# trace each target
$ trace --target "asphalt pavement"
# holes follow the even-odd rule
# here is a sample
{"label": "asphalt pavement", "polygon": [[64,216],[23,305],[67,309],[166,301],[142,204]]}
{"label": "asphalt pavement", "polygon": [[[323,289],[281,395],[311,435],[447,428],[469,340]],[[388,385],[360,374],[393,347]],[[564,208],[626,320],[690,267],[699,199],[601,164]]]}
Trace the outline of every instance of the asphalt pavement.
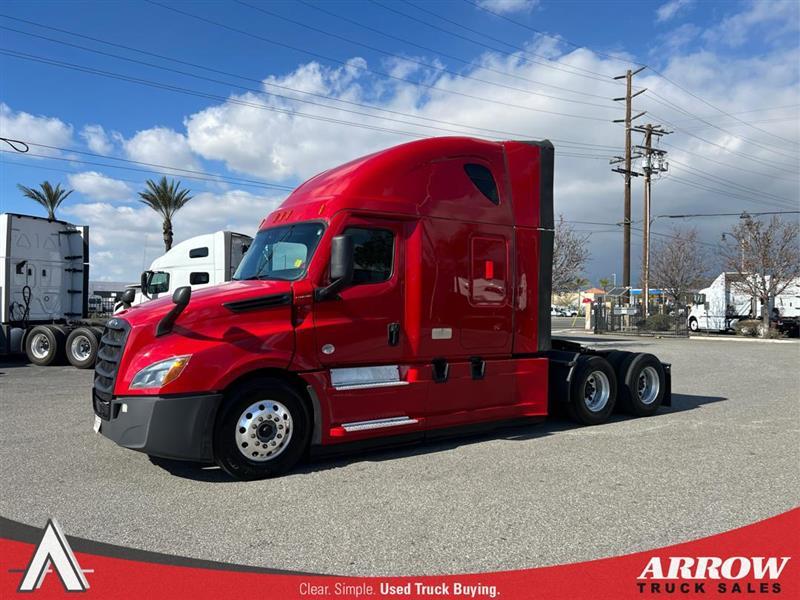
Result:
{"label": "asphalt pavement", "polygon": [[152,551],[234,563],[329,574],[433,574],[513,569],[585,560],[643,550],[721,532],[782,512],[800,504],[800,378],[800,344],[769,344],[741,342],[587,336],[582,341],[651,352],[673,365],[674,406],[646,419],[617,418],[605,425],[586,429],[558,419],[539,425],[508,428],[485,435],[307,463],[283,478],[245,483],[231,480],[216,468],[151,464],[145,455],[120,448],[92,431],[91,372],[65,367],[36,368],[22,362],[0,363],[0,515],[40,527],[53,515],[70,535]]}

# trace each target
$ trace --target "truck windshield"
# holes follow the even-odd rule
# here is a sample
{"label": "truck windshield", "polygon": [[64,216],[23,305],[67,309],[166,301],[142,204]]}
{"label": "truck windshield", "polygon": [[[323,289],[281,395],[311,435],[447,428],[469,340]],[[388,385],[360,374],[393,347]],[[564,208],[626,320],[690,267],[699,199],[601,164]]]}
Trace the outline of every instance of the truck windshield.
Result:
{"label": "truck windshield", "polygon": [[298,223],[276,227],[259,231],[234,275],[233,280],[253,280],[257,279],[294,280],[299,278],[303,275],[324,231],[324,225],[320,223]]}

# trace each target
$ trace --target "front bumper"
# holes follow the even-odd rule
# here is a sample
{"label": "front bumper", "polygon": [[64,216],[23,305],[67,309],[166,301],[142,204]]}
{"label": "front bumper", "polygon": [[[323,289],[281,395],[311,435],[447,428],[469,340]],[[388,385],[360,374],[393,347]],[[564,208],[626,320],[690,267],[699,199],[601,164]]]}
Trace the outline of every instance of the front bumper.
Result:
{"label": "front bumper", "polygon": [[95,413],[101,418],[100,433],[121,446],[156,456],[173,459],[207,462],[213,462],[212,442],[214,421],[222,398],[222,394],[206,394],[202,395],[165,397],[147,396],[115,397],[105,402],[95,394],[93,405]]}

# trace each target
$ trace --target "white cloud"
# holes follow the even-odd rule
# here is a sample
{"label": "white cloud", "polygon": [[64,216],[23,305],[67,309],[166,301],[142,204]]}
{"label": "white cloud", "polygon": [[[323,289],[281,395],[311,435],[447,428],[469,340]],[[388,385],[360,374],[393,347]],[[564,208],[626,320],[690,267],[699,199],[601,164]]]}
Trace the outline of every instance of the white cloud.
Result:
{"label": "white cloud", "polygon": [[693,0],[671,0],[661,5],[656,11],[656,18],[658,22],[665,22],[674,18],[679,12],[693,4]]}
{"label": "white cloud", "polygon": [[169,128],[163,127],[155,127],[150,129],[137,132],[133,137],[123,142],[123,148],[127,157],[133,160],[180,169],[197,170],[199,167],[185,136]]}
{"label": "white cloud", "polygon": [[[7,104],[0,102],[0,136],[24,141],[31,144],[35,143],[49,146],[66,147],[72,142],[73,127],[57,118],[33,115],[26,112],[12,110]],[[55,155],[60,151],[31,146],[31,151],[40,154]]]}
{"label": "white cloud", "polygon": [[[536,38],[526,49],[553,58],[553,63],[529,62],[520,54],[509,56],[487,52],[462,72],[474,78],[504,84],[503,88],[394,60],[382,69],[424,80],[432,89],[364,72],[362,59],[353,59],[348,68],[328,68],[315,63],[303,64],[289,74],[268,76],[265,81],[353,102],[370,104],[409,115],[380,113],[365,108],[296,95],[339,108],[328,108],[251,92],[232,96],[184,118],[185,132],[162,128],[148,129],[123,143],[130,158],[177,166],[196,163],[200,157],[221,162],[232,171],[269,180],[295,182],[369,152],[414,139],[388,130],[418,132],[422,135],[452,135],[461,130],[479,137],[551,138],[556,145],[555,212],[570,220],[616,223],[622,220],[622,177],[610,171],[607,157],[622,152],[623,128],[610,120],[621,117],[621,107],[610,100],[623,92],[609,77],[624,71],[624,64],[583,49],[566,51],[556,40]],[[678,128],[667,139],[671,172],[653,185],[654,214],[778,209],[770,193],[795,203],[800,194],[796,174],[796,146],[771,137],[770,133],[800,143],[800,120],[796,109],[742,114],[744,119],[759,117],[759,126],[769,133],[748,128],[646,70],[636,76],[636,84],[649,90],[634,101],[637,110],[648,110],[646,120]],[[800,51],[795,44],[778,45],[746,55],[723,53],[718,43],[704,46],[703,31],[679,27],[672,39],[659,39],[665,50],[658,53],[660,72],[730,114],[773,106],[797,105],[800,100],[797,73]],[[158,216],[146,207],[93,203],[70,207],[77,217],[91,222],[98,252],[112,252],[119,260],[99,263],[96,271],[112,279],[135,280],[139,271],[162,251]],[[230,226],[250,234],[277,199],[236,191],[200,194],[176,217],[176,240]],[[587,273],[593,280],[616,272],[621,282],[621,230],[612,225],[591,233],[592,257]],[[714,244],[730,221],[706,219],[694,221],[705,241]],[[642,219],[642,192],[640,179],[633,180],[633,219]],[[634,284],[637,280],[642,237],[634,231],[632,255]],[[686,131],[744,155],[735,156],[690,136]],[[373,126],[368,129],[300,116],[298,112],[315,117]],[[601,74],[600,79],[575,76],[571,66]],[[413,116],[471,125],[472,129],[417,119]],[[688,182],[726,190],[724,196],[691,186]],[[563,97],[605,105],[610,109],[566,102]],[[400,122],[346,112],[341,108],[396,119]],[[654,231],[669,231],[663,219],[655,223]],[[577,119],[555,113],[591,116],[598,120]],[[723,132],[691,116],[724,126]],[[580,141],[585,145],[576,149],[564,141]],[[592,225],[575,225],[581,229],[599,229]],[[683,165],[705,172],[698,176]],[[661,97],[680,106],[665,106]],[[547,98],[524,90],[563,98]],[[748,4],[741,14],[755,10]],[[474,127],[513,133],[495,133]],[[575,152],[591,156],[570,157]],[[429,63],[436,59],[419,57]]]}
{"label": "white cloud", "polygon": [[85,125],[82,129],[80,135],[85,141],[89,149],[93,152],[105,155],[110,154],[114,148],[113,144],[109,136],[101,125]]}
{"label": "white cloud", "polygon": [[539,0],[478,0],[477,4],[482,7],[497,13],[504,14],[516,13],[520,12],[529,11],[539,4]]}
{"label": "white cloud", "polygon": [[[140,273],[149,266],[153,259],[164,253],[161,229],[161,219],[155,211],[143,205],[116,205],[106,202],[90,202],[71,205],[61,210],[73,222],[90,225],[91,266],[92,280],[137,282]],[[253,235],[261,220],[280,203],[282,197],[262,196],[239,190],[231,190],[220,194],[200,192],[174,217],[173,225],[176,243],[200,234],[226,229]]]}
{"label": "white cloud", "polygon": [[743,11],[735,13],[726,17],[717,25],[709,29],[704,35],[705,39],[710,42],[714,42],[733,47],[741,46],[752,37],[759,35],[763,39],[772,41],[786,34],[792,34],[790,42],[797,46],[797,34],[800,29],[800,4],[794,1],[778,2],[768,2],[752,0]]}
{"label": "white cloud", "polygon": [[77,191],[88,198],[94,200],[106,201],[119,200],[127,200],[133,198],[133,193],[131,189],[125,182],[114,179],[96,171],[88,171],[68,175],[69,185]]}

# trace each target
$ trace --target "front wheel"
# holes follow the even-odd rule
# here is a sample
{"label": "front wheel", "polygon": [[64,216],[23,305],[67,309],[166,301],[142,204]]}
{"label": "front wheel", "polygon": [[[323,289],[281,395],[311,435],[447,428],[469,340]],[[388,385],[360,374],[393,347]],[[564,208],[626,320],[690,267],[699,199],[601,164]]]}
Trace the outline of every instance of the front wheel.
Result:
{"label": "front wheel", "polygon": [[587,425],[596,425],[607,421],[614,409],[617,396],[617,380],[614,370],[606,359],[600,356],[594,356],[584,355],[579,358],[572,374],[569,410],[571,416],[575,421]]}
{"label": "front wheel", "polygon": [[308,445],[311,432],[311,419],[304,401],[293,388],[280,380],[269,378],[257,378],[235,387],[226,395],[225,404],[216,422],[214,441],[214,451],[217,464],[230,475],[238,479],[251,480],[273,477],[284,473],[293,467],[303,455]]}
{"label": "front wheel", "polygon": [[697,332],[699,329],[699,327],[697,319],[693,317],[689,321],[689,327],[692,332]]}

